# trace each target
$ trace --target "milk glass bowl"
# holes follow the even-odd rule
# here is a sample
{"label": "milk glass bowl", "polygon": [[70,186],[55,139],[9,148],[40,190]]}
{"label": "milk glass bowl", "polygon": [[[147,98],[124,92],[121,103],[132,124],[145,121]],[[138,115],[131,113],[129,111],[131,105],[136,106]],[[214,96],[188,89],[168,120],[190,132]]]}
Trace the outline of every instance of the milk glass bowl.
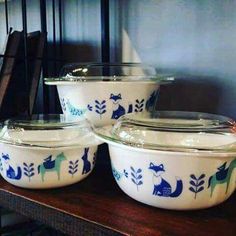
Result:
{"label": "milk glass bowl", "polygon": [[185,112],[173,112],[168,111],[126,115],[118,120],[117,124],[113,127],[109,126],[95,130],[98,138],[108,143],[113,174],[116,181],[122,190],[128,195],[136,200],[153,206],[167,209],[182,210],[186,210],[207,208],[218,204],[224,201],[231,196],[235,189],[236,175],[236,127],[235,122],[231,119],[226,117],[203,113]]}
{"label": "milk glass bowl", "polygon": [[3,178],[10,183],[17,186],[27,188],[49,188],[60,187],[75,183],[83,179],[89,175],[94,167],[97,148],[99,142],[95,139],[89,122],[85,120],[83,121],[76,121],[67,118],[63,115],[37,115],[27,118],[12,119],[4,122],[0,135],[0,147],[1,151],[0,160],[0,171]]}
{"label": "milk glass bowl", "polygon": [[82,64],[75,63],[77,64],[70,64],[63,67],[58,78],[48,78],[44,80],[47,85],[56,85],[58,91],[63,113],[70,117],[74,117],[80,119],[85,117],[90,120],[93,124],[101,126],[115,123],[118,118],[128,113],[136,113],[152,109],[156,101],[160,85],[164,83],[170,83],[174,77],[166,74],[159,74],[154,67],[137,63],[132,63],[110,64],[104,63]]}

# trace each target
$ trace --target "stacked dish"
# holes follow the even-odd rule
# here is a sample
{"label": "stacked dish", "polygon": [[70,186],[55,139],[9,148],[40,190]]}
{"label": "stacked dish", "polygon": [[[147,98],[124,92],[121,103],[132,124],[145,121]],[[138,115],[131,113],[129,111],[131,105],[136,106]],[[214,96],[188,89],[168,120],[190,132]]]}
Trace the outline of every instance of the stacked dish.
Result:
{"label": "stacked dish", "polygon": [[168,209],[187,210],[211,207],[224,201],[234,192],[236,185],[236,125],[234,121],[226,117],[201,113],[185,112],[153,112],[133,115],[134,114],[127,115],[121,118],[114,127],[109,126],[97,129],[96,131],[98,138],[107,143],[108,143],[111,161],[112,170],[115,180],[123,191],[131,197],[141,202],[154,206]]}
{"label": "stacked dish", "polygon": [[3,125],[0,135],[0,172],[7,181],[18,186],[28,188],[46,188],[59,187],[75,183],[88,176],[94,166],[97,147],[102,142],[108,142],[113,175],[120,188],[128,195],[138,201],[152,206],[169,209],[184,210],[206,208],[216,205],[226,200],[234,191],[236,187],[236,123],[231,119],[226,117],[203,113],[191,112],[157,112],[155,107],[158,97],[160,85],[172,82],[174,77],[164,74],[157,74],[153,67],[132,63],[121,64],[78,64],[66,65],[58,78],[45,79],[45,84],[57,86],[61,104],[64,115],[52,116],[42,116],[6,121]]}
{"label": "stacked dish", "polygon": [[94,137],[90,124],[86,120],[78,122],[79,121],[69,120],[63,115],[40,115],[28,118],[24,118],[15,120],[8,120],[4,122],[3,127],[0,133],[0,147],[1,151],[0,162],[0,170],[1,174],[5,180],[14,185],[26,188],[49,188],[65,186],[80,181],[89,175],[94,167],[97,148],[99,143]]}
{"label": "stacked dish", "polygon": [[63,113],[70,117],[75,117],[78,119],[88,118],[93,124],[101,126],[109,124],[114,124],[118,118],[128,113],[135,113],[144,111],[146,109],[152,109],[158,94],[159,88],[161,84],[169,83],[174,80],[172,76],[164,74],[157,74],[156,70],[153,67],[137,63],[109,64],[99,63],[95,64],[71,64],[63,67],[59,77],[45,79],[45,83],[48,85],[56,85],[58,91]]}

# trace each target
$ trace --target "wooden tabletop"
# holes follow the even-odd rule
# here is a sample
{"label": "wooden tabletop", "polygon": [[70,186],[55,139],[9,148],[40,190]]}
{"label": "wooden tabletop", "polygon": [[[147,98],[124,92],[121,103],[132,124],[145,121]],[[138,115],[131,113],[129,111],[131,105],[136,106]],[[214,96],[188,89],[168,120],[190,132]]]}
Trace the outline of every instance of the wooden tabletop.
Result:
{"label": "wooden tabletop", "polygon": [[126,195],[120,190],[112,176],[111,170],[107,155],[100,153],[95,170],[89,177],[81,182],[68,187],[61,188],[50,190],[28,190],[15,187],[9,184],[4,180],[0,178],[0,205],[14,211],[42,222],[69,235],[146,235],[199,235],[210,235],[236,235],[236,193],[224,203],[216,207],[210,209],[194,211],[171,211],[159,209],[142,204],[132,199]]}

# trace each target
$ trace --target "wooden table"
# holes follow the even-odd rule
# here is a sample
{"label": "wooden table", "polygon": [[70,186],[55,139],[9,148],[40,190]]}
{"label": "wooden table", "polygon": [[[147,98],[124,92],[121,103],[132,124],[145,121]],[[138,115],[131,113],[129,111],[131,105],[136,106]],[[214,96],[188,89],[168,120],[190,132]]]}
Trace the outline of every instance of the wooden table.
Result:
{"label": "wooden table", "polygon": [[0,178],[0,205],[15,211],[21,214],[42,222],[60,231],[70,235],[146,235],[199,235],[197,236],[206,235],[223,235],[227,236],[232,235],[236,235],[236,193],[226,202],[216,207],[210,209],[197,211],[188,211],[184,212],[163,210],[142,204],[130,198],[123,193],[116,184],[113,178],[108,160],[106,155],[100,155],[95,170],[88,178],[81,182],[68,187],[51,190],[27,190],[15,187],[9,184],[4,180]]}

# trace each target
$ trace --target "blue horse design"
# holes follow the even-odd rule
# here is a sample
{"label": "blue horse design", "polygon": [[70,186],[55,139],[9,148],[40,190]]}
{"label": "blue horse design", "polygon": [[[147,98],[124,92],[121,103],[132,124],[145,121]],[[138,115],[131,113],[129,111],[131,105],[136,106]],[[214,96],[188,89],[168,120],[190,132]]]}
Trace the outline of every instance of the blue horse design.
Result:
{"label": "blue horse design", "polygon": [[229,165],[227,169],[226,166],[227,162],[226,162],[222,165],[217,168],[218,171],[213,175],[209,178],[208,185],[208,189],[209,187],[211,191],[211,195],[210,196],[212,197],[214,190],[217,185],[226,183],[226,188],[225,195],[228,191],[229,185],[230,184],[231,176],[234,170],[235,168],[236,170],[236,159],[234,159]]}
{"label": "blue horse design", "polygon": [[153,173],[153,182],[154,184],[153,195],[155,195],[163,197],[177,197],[182,193],[183,187],[183,181],[177,178],[176,190],[172,191],[171,185],[164,179],[160,176],[165,172],[164,166],[163,164],[159,165],[154,165],[151,161],[149,168]]}
{"label": "blue horse design", "polygon": [[22,176],[22,172],[20,167],[18,165],[17,170],[16,172],[11,165],[10,166],[9,161],[10,159],[8,154],[3,154],[2,152],[2,157],[5,161],[5,165],[7,166],[6,172],[6,176],[11,179],[20,180]]}
{"label": "blue horse design", "polygon": [[57,174],[58,180],[60,180],[60,176],[61,164],[63,161],[67,160],[67,159],[63,152],[56,156],[55,160],[51,160],[52,156],[51,155],[47,158],[45,158],[43,163],[38,166],[38,174],[42,174],[41,175],[42,182],[44,182],[44,176],[46,172],[56,172]]}
{"label": "blue horse design", "polygon": [[91,164],[89,160],[88,162],[88,154],[89,148],[85,148],[84,151],[84,155],[82,157],[83,163],[83,167],[82,174],[88,174],[86,173],[90,172],[91,168]]}

